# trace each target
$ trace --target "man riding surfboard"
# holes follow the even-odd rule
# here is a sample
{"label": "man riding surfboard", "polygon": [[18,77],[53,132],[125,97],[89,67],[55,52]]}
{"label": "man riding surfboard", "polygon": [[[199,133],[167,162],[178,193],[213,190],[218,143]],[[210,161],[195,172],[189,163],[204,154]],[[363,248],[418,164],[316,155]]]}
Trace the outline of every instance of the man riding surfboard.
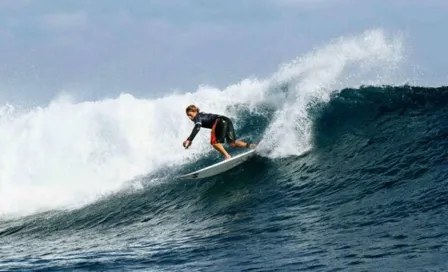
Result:
{"label": "man riding surfboard", "polygon": [[195,125],[189,137],[183,142],[183,146],[187,148],[191,145],[193,140],[199,131],[201,127],[211,129],[211,138],[210,142],[213,147],[217,150],[227,159],[231,158],[231,157],[224,148],[222,144],[226,141],[231,147],[248,148],[253,149],[257,145],[244,142],[236,139],[236,137],[232,121],[227,117],[222,115],[207,113],[200,112],[199,108],[194,105],[189,105],[186,109],[186,115],[193,121]]}

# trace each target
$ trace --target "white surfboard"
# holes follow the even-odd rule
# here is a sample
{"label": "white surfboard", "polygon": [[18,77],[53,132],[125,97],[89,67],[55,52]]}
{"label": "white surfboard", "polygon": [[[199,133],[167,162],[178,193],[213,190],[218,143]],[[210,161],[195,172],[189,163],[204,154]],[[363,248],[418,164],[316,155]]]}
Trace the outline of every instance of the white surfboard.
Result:
{"label": "white surfboard", "polygon": [[178,178],[187,179],[199,179],[208,177],[216,175],[229,170],[239,165],[248,159],[254,154],[255,150],[254,149],[235,156],[227,160],[224,160],[220,162],[191,173],[183,175]]}

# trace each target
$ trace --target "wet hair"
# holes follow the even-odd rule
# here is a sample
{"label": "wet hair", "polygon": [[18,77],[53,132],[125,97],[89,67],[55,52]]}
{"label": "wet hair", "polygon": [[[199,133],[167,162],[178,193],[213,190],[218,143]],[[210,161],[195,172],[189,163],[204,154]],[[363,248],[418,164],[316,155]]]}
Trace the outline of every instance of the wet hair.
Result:
{"label": "wet hair", "polygon": [[189,105],[186,109],[186,113],[191,112],[198,112],[199,114],[200,109],[194,105]]}

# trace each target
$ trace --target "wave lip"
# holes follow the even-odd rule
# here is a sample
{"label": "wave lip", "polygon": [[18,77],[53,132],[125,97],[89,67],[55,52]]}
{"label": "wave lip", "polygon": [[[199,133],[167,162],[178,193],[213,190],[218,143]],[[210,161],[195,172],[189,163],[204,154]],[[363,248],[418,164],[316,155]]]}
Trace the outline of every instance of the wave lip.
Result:
{"label": "wave lip", "polygon": [[292,155],[299,155],[311,148],[312,128],[313,123],[309,116],[309,109],[317,103],[328,102],[332,94],[343,88],[351,86],[357,87],[366,84],[379,85],[397,81],[393,77],[394,73],[398,70],[403,59],[403,48],[401,39],[388,39],[380,29],[366,32],[359,36],[340,38],[323,47],[292,62],[283,66],[271,79],[272,92],[278,92],[278,87],[282,86],[288,90],[281,105],[263,138],[262,145],[273,157],[282,157]]}

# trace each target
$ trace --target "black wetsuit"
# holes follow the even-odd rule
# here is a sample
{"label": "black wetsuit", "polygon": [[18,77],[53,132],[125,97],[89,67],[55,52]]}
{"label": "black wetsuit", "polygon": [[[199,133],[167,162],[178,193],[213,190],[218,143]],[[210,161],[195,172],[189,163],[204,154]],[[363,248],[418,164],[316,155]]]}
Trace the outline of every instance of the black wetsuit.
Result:
{"label": "black wetsuit", "polygon": [[199,112],[192,121],[196,124],[195,125],[188,139],[191,143],[199,131],[201,127],[212,129],[211,136],[211,144],[220,143],[224,143],[224,140],[227,140],[227,143],[231,143],[235,142],[236,138],[234,128],[232,122],[228,117],[216,114],[206,113]]}

